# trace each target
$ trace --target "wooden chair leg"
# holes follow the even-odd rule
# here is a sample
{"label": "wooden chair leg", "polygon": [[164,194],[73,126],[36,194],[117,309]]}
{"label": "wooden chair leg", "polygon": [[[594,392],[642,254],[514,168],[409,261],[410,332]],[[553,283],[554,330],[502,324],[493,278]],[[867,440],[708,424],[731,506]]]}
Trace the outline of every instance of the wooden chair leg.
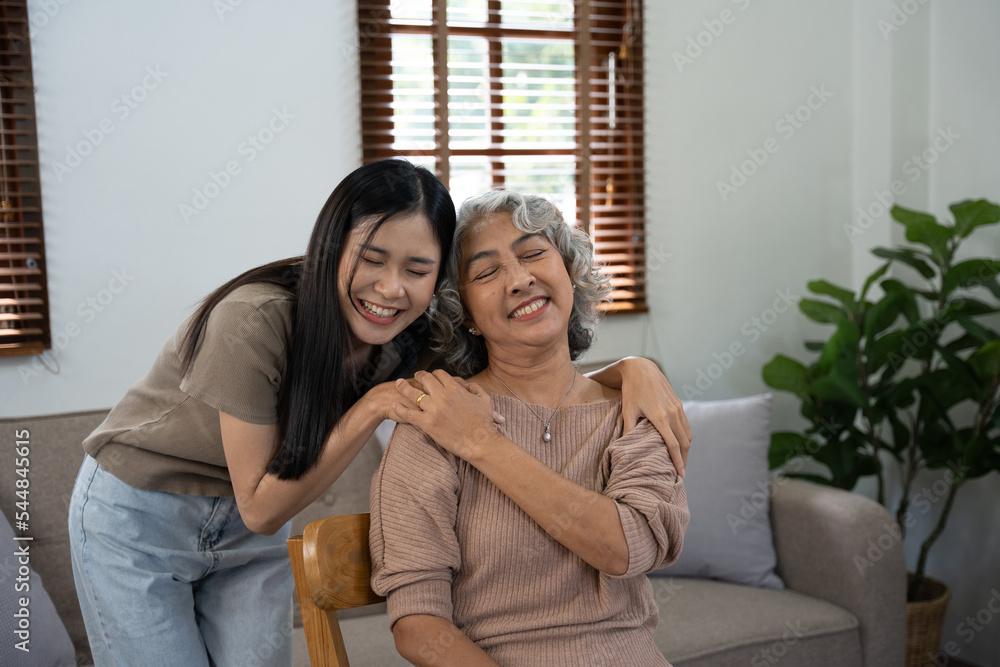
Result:
{"label": "wooden chair leg", "polygon": [[344,641],[335,611],[326,611],[317,607],[309,593],[304,567],[302,536],[293,536],[287,542],[293,573],[310,659],[311,667],[350,667]]}

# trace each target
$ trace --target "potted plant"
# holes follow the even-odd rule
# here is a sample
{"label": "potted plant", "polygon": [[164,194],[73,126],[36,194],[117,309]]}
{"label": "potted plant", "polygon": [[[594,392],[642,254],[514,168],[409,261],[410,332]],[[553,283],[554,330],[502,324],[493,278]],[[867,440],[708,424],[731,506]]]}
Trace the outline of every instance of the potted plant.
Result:
{"label": "potted plant", "polygon": [[[983,199],[952,204],[953,224],[943,225],[930,215],[894,205],[891,216],[905,228],[906,246],[874,249],[872,253],[885,260],[866,280],[858,294],[820,279],[807,285],[818,298],[802,298],[798,307],[811,320],[834,327],[828,340],[805,342],[805,348],[818,355],[807,365],[779,353],[763,369],[763,380],[772,388],[793,393],[801,400],[801,413],[810,425],[802,432],[774,432],[769,453],[772,468],[786,465],[786,474],[852,490],[861,477],[875,476],[878,502],[887,504],[886,465],[898,465],[899,500],[894,509],[901,540],[916,521],[911,503],[924,510],[943,502],[936,525],[920,546],[919,558],[908,584],[908,664],[936,651],[948,595],[946,587],[925,577],[928,552],[944,530],[957,492],[969,481],[1000,469],[1000,333],[988,326],[987,317],[1000,311],[1000,262],[989,258],[956,259],[959,247],[977,228],[1000,223],[1000,206]],[[926,469],[945,469],[943,477],[934,483],[934,497],[912,495],[917,474]],[[939,598],[929,634],[913,627],[933,596]],[[825,474],[796,472],[803,459],[811,459],[825,467]],[[909,645],[922,634],[928,646]],[[877,284],[882,296],[872,296]],[[914,276],[906,281],[896,273]]]}

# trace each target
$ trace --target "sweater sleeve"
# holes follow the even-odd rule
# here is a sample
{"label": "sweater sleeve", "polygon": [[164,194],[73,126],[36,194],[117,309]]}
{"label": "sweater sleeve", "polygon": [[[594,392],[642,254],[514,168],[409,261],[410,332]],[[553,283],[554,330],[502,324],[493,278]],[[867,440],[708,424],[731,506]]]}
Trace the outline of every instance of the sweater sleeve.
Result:
{"label": "sweater sleeve", "polygon": [[276,409],[281,380],[285,366],[285,333],[278,322],[266,312],[266,304],[259,308],[251,304],[236,300],[224,300],[213,308],[204,329],[190,368],[180,384],[180,390],[220,411],[247,422],[258,424],[269,424],[277,421]]}
{"label": "sweater sleeve", "polygon": [[673,563],[680,555],[684,532],[689,521],[689,514],[684,486],[677,474],[663,440],[648,421],[643,420],[631,431],[611,443],[606,450],[603,462],[603,474],[607,481],[603,494],[616,501],[629,552],[628,570],[618,577],[625,578],[643,574]]}
{"label": "sweater sleeve", "polygon": [[417,429],[408,425],[399,425],[395,430],[372,484],[370,494],[370,549],[372,561],[372,589],[386,597],[390,628],[401,617],[413,614],[429,614],[452,621],[452,576],[461,567],[461,554],[456,532],[456,523],[459,487],[456,461]]}

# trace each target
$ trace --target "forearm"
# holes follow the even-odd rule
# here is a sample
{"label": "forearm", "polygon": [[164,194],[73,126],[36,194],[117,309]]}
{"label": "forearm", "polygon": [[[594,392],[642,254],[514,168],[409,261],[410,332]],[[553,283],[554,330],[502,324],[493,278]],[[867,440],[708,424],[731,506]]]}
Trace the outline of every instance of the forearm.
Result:
{"label": "forearm", "polygon": [[[300,511],[325,492],[339,477],[372,436],[382,417],[362,400],[348,410],[327,437],[317,462],[300,478],[283,480],[266,470],[271,458],[269,448],[253,463],[238,466],[229,465],[241,517],[250,529],[261,534],[272,534]],[[237,433],[230,440],[240,443],[249,440]],[[223,420],[224,444],[227,430]],[[276,428],[271,428],[272,442]],[[231,458],[227,446],[227,462]],[[247,453],[246,457],[252,457],[255,453]]]}
{"label": "forearm", "polygon": [[629,552],[617,505],[613,499],[572,482],[538,460],[504,436],[497,434],[468,460],[540,526],[557,541],[599,571],[616,575],[624,574],[628,570]]}
{"label": "forearm", "polygon": [[452,622],[437,616],[420,614],[404,616],[395,623],[392,629],[397,650],[401,656],[418,667],[430,666],[439,667],[496,667],[497,663],[462,632]]}
{"label": "forearm", "polygon": [[636,359],[633,357],[626,357],[598,370],[585,374],[585,376],[606,386],[618,389],[622,388],[623,382],[622,367],[629,359]]}

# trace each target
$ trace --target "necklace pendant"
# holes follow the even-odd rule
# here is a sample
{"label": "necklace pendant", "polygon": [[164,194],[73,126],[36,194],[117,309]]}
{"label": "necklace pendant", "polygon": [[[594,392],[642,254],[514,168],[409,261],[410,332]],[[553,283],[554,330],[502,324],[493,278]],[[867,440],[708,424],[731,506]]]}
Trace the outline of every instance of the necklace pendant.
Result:
{"label": "necklace pendant", "polygon": [[545,432],[543,435],[543,441],[547,443],[551,441],[552,437],[549,431],[549,425],[545,423]]}

